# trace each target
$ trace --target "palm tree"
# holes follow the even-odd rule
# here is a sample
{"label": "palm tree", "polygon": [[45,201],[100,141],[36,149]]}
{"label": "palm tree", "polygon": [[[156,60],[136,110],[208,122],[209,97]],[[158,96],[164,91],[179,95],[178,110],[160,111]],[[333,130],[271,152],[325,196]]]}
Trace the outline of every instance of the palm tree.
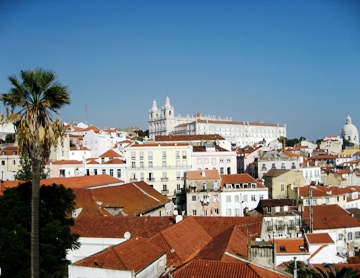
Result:
{"label": "palm tree", "polygon": [[[37,70],[21,71],[21,82],[14,76],[8,77],[12,86],[8,94],[1,94],[0,98],[7,110],[7,114],[6,118],[8,122],[12,122],[16,128],[16,134],[20,152],[26,152],[31,160],[33,169],[32,176],[31,237],[31,273],[32,277],[40,277],[39,234],[39,216],[40,194],[40,180],[41,166],[50,155],[51,147],[56,147],[63,137],[65,130],[59,119],[53,120],[53,113],[57,114],[57,110],[66,104],[70,104],[70,96],[67,88],[56,81],[56,77],[54,72],[41,69],[35,69]],[[18,112],[14,112],[16,108],[20,108]]]}
{"label": "palm tree", "polygon": [[317,267],[317,269],[324,278],[360,278],[360,275],[359,270],[355,269],[354,269],[351,267],[343,267],[340,271],[339,269],[336,265],[335,267],[335,271],[332,271],[329,266],[325,266],[326,270],[320,269],[322,268]]}

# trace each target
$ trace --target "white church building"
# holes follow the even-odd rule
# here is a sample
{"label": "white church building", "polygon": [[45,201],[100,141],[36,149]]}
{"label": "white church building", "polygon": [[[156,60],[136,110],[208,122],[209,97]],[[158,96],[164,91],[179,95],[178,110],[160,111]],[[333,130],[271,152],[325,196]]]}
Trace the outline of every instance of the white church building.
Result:
{"label": "white church building", "polygon": [[236,122],[227,117],[224,119],[214,116],[206,116],[199,113],[192,116],[187,115],[186,117],[180,116],[182,115],[175,116],[174,106],[171,106],[169,97],[166,97],[165,104],[160,110],[157,106],[156,100],[153,100],[152,108],[149,111],[149,138],[154,140],[156,135],[195,135],[218,134],[237,146],[241,146],[252,145],[261,142],[267,144],[277,139],[282,136],[286,137],[286,125],[266,123],[260,121],[256,122]]}

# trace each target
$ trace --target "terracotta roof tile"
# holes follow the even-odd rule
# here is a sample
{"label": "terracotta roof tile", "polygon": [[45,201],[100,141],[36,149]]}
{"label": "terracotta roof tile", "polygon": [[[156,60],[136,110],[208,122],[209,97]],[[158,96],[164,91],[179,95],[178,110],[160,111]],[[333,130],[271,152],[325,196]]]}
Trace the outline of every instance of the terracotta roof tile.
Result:
{"label": "terracotta roof tile", "polygon": [[161,248],[155,245],[148,240],[140,237],[133,237],[127,241],[114,246],[112,246],[100,252],[79,261],[74,264],[78,266],[83,266],[107,269],[120,270],[134,270],[135,273],[149,265],[155,261],[159,258],[166,252]]}
{"label": "terracotta roof tile", "polygon": [[[272,239],[268,241],[273,242],[275,242],[276,246],[276,252],[278,255],[285,254],[308,254],[308,250],[304,249],[304,251],[301,250],[300,247],[304,247],[304,238],[286,238],[284,239]],[[284,247],[284,249],[282,248],[280,247]]]}
{"label": "terracotta roof tile", "polygon": [[87,217],[81,216],[75,219],[75,224],[72,228],[72,232],[78,234],[83,237],[113,238],[123,238],[125,232],[130,232],[132,238],[133,237],[140,236],[140,237],[149,238],[157,234],[161,231],[171,226],[176,222],[170,217],[137,217],[133,216],[121,217],[111,217],[95,216]]}
{"label": "terracotta roof tile", "polygon": [[[360,221],[350,215],[346,210],[336,204],[334,205],[324,205],[312,206],[313,210],[313,226],[314,230],[318,230],[333,229],[349,227],[360,227]],[[309,207],[305,206],[303,215],[305,223],[309,226]]]}
{"label": "terracotta roof tile", "polygon": [[195,261],[195,260],[173,272],[173,276],[177,278],[200,278],[219,277],[236,278],[240,277],[253,278],[265,277],[269,278],[282,277],[289,277],[289,276],[264,268],[255,265],[250,263],[240,262],[233,263],[229,263],[214,261],[200,261],[202,260]]}
{"label": "terracotta roof tile", "polygon": [[310,244],[322,244],[326,243],[333,244],[334,242],[328,233],[305,233],[305,236]]}
{"label": "terracotta roof tile", "polygon": [[189,180],[205,180],[220,179],[220,176],[218,170],[214,169],[210,170],[206,170],[198,171],[200,170],[191,171],[187,171],[187,174],[186,179]]}
{"label": "terracotta roof tile", "polygon": [[115,157],[120,157],[122,156],[113,150],[109,150],[99,156],[100,158],[105,157],[103,158],[108,157],[112,158]]}
{"label": "terracotta roof tile", "polygon": [[266,188],[263,185],[248,174],[224,174],[226,175],[221,175],[221,179],[222,187],[225,187],[227,183],[228,184],[236,184],[247,183],[249,184],[254,183],[256,184],[256,188]]}

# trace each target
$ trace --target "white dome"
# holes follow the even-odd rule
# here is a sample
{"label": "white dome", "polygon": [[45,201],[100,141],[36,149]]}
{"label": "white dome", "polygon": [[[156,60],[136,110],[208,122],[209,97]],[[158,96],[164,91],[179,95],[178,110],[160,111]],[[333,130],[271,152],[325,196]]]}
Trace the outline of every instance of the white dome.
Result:
{"label": "white dome", "polygon": [[358,144],[358,130],[355,125],[352,124],[352,121],[350,116],[349,115],[346,119],[346,124],[343,126],[341,134],[342,138],[343,138],[353,143]]}

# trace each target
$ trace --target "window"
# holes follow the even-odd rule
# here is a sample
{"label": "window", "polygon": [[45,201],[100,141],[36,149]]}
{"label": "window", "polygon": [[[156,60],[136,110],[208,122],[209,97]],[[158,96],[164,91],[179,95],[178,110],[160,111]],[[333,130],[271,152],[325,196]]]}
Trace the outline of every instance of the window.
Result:
{"label": "window", "polygon": [[142,173],[144,172],[140,173],[140,180],[143,181],[144,181],[144,173]]}
{"label": "window", "polygon": [[153,158],[153,153],[154,152],[150,151],[148,153],[148,160],[152,160]]}
{"label": "window", "polygon": [[162,161],[162,167],[165,168],[166,168],[166,161]]}
{"label": "window", "polygon": [[187,158],[187,154],[186,151],[183,151],[182,153],[183,159],[186,159]]}
{"label": "window", "polygon": [[288,212],[288,206],[286,204],[283,208],[284,212]]}
{"label": "window", "polygon": [[231,163],[231,159],[229,158],[227,158],[227,163]]}
{"label": "window", "polygon": [[224,174],[224,167],[220,167],[220,174]]}
{"label": "window", "polygon": [[167,191],[167,184],[163,184],[163,191]]}
{"label": "window", "polygon": [[121,169],[117,169],[117,177],[120,178],[121,178]]}
{"label": "window", "polygon": [[110,176],[113,176],[113,169],[111,169],[109,170]]}
{"label": "window", "polygon": [[162,151],[162,158],[165,159],[166,159],[166,151]]}
{"label": "window", "polygon": [[181,175],[180,172],[176,172],[176,179],[179,180],[181,179]]}
{"label": "window", "polygon": [[272,163],[272,169],[276,169],[275,163]]}
{"label": "window", "polygon": [[219,189],[218,186],[218,182],[216,181],[214,181],[214,191],[217,191]]}
{"label": "window", "polygon": [[229,195],[227,196],[226,197],[226,202],[231,202],[231,196]]}
{"label": "window", "polygon": [[102,169],[102,174],[106,174],[106,169]]}
{"label": "window", "polygon": [[256,201],[256,195],[251,195],[251,201]]}
{"label": "window", "polygon": [[339,240],[342,240],[344,236],[343,234],[339,234]]}
{"label": "window", "polygon": [[271,213],[272,209],[272,207],[267,207],[267,212],[270,213]]}
{"label": "window", "polygon": [[142,168],[144,168],[144,162],[142,160],[140,163],[140,168],[144,169]]}
{"label": "window", "polygon": [[176,151],[176,159],[180,159],[180,152],[178,151]]}
{"label": "window", "polygon": [[235,216],[240,216],[240,209],[239,208],[235,208]]}
{"label": "window", "polygon": [[2,160],[1,163],[3,165],[5,165],[5,160]]}
{"label": "window", "polygon": [[216,208],[215,207],[214,212],[217,216],[219,214],[219,210],[220,209]]}
{"label": "window", "polygon": [[196,196],[194,194],[192,197],[192,201],[196,201]]}
{"label": "window", "polygon": [[352,232],[348,232],[348,240],[352,240]]}
{"label": "window", "polygon": [[280,212],[280,207],[278,206],[275,207],[275,212]]}
{"label": "window", "polygon": [[246,202],[248,201],[248,195],[244,194],[246,195],[243,195],[243,201]]}
{"label": "window", "polygon": [[176,168],[180,168],[180,161],[178,159],[176,162]]}
{"label": "window", "polygon": [[197,164],[201,164],[202,163],[202,159],[201,158],[197,158]]}
{"label": "window", "polygon": [[132,162],[132,169],[136,168],[136,162]]}
{"label": "window", "polygon": [[256,188],[256,184],[254,183],[252,183],[251,186],[251,188]]}
{"label": "window", "polygon": [[329,198],[327,196],[325,199],[325,203],[328,204],[329,204]]}
{"label": "window", "polygon": [[16,165],[16,160],[13,160],[13,165]]}
{"label": "window", "polygon": [[235,195],[235,202],[239,202],[239,195]]}
{"label": "window", "polygon": [[140,151],[140,160],[143,160],[144,158],[144,152],[142,151]]}
{"label": "window", "polygon": [[360,238],[360,232],[358,231],[359,232],[355,232],[355,237],[356,239]]}
{"label": "window", "polygon": [[177,184],[177,191],[180,191],[181,189],[181,185],[179,184]]}
{"label": "window", "polygon": [[284,184],[281,184],[281,191],[284,191]]}
{"label": "window", "polygon": [[219,162],[222,163],[224,162],[224,159],[222,158],[220,158]]}
{"label": "window", "polygon": [[148,164],[149,169],[152,169],[153,167],[153,161],[149,161]]}
{"label": "window", "polygon": [[226,188],[229,189],[233,188],[232,187],[232,185],[230,184],[226,184]]}
{"label": "window", "polygon": [[337,196],[337,202],[339,202],[339,196]]}
{"label": "window", "polygon": [[216,165],[216,159],[214,158],[212,158],[212,165]]}
{"label": "window", "polygon": [[208,210],[205,209],[204,212],[204,216],[207,216],[208,214]]}
{"label": "window", "polygon": [[134,160],[136,159],[135,152],[131,152],[131,159]]}
{"label": "window", "polygon": [[345,200],[346,196],[344,194],[343,196],[343,200]]}
{"label": "window", "polygon": [[197,215],[197,211],[196,210],[192,210],[192,215],[195,216]]}
{"label": "window", "polygon": [[207,190],[207,183],[205,182],[203,182],[202,187],[203,190]]}
{"label": "window", "polygon": [[264,197],[263,194],[260,194],[259,197],[260,200],[263,200]]}

